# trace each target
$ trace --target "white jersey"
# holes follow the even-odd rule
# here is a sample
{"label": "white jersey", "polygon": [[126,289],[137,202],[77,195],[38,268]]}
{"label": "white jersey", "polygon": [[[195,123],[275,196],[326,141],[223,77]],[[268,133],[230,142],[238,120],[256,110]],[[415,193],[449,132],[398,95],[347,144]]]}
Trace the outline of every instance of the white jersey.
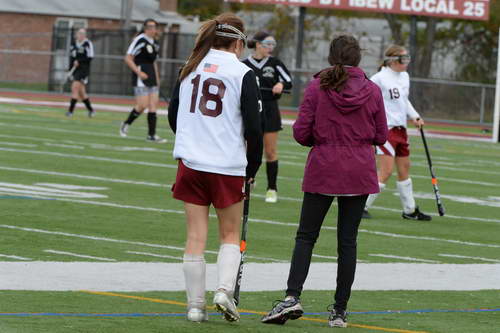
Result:
{"label": "white jersey", "polygon": [[408,72],[397,72],[388,67],[384,66],[380,71],[371,77],[371,80],[379,86],[382,92],[387,119],[387,123],[389,128],[400,126],[406,127],[407,123],[407,118],[414,119],[421,117],[409,101],[409,92],[410,82]]}
{"label": "white jersey", "polygon": [[252,70],[247,66],[239,61],[234,53],[211,49],[195,70],[191,73],[180,83],[176,138],[173,155],[177,159],[181,159],[187,167],[195,170],[234,176],[245,176],[247,163],[243,121],[241,107],[242,83],[245,74]]}

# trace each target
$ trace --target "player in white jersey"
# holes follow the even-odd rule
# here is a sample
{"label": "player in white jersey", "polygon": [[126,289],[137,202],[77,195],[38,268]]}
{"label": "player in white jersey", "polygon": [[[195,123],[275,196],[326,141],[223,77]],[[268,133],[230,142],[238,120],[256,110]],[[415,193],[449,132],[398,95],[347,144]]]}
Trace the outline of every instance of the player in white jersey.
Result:
{"label": "player in white jersey", "polygon": [[[406,70],[410,62],[410,58],[406,49],[402,46],[392,45],[386,50],[384,62],[378,72],[370,79],[379,86],[382,91],[389,130],[389,136],[387,142],[382,146],[377,146],[378,162],[379,167],[378,174],[380,192],[384,189],[393,171],[395,163],[398,175],[397,187],[403,208],[402,217],[406,219],[425,221],[431,221],[431,216],[421,213],[415,202],[413,195],[412,181],[409,175],[410,165],[409,152],[409,143],[406,128],[408,118],[412,120],[413,124],[418,128],[424,125],[424,122],[409,100],[409,91],[410,83],[409,76]],[[365,218],[371,217],[368,211],[379,194],[371,194],[368,198],[363,216]]]}
{"label": "player in white jersey", "polygon": [[240,261],[239,232],[242,214],[243,191],[245,179],[251,183],[261,163],[263,148],[263,143],[260,114],[261,110],[261,98],[255,74],[250,68],[238,60],[245,47],[246,38],[242,20],[233,14],[223,14],[212,20],[205,22],[200,29],[192,54],[182,69],[171,99],[168,112],[169,123],[176,135],[173,155],[179,165],[175,183],[172,189],[174,198],[184,202],[187,222],[187,239],[183,263],[188,304],[187,319],[196,322],[207,320],[205,293],[205,263],[204,254],[208,231],[210,205],[214,205],[219,222],[219,237],[221,244],[217,261],[218,273],[218,283],[213,303],[229,322],[239,320],[239,314],[233,299],[233,293]]}

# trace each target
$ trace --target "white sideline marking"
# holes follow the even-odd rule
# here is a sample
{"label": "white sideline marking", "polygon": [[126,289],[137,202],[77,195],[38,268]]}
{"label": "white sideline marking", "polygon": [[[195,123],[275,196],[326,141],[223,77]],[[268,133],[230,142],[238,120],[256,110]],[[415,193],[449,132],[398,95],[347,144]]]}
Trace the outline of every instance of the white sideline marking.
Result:
{"label": "white sideline marking", "polygon": [[[486,200],[472,197],[464,196],[441,194],[441,198],[449,200],[455,202],[471,204],[474,204],[482,206],[496,207],[500,207],[500,202],[493,200]],[[414,192],[414,197],[420,199],[424,199],[435,200],[435,195],[431,193]],[[399,196],[399,193],[394,193],[395,196]]]}
{"label": "white sideline marking", "polygon": [[[99,291],[183,291],[185,287],[182,263],[155,263],[127,262],[105,263],[79,262],[0,262],[0,267],[3,277],[0,281],[0,290],[29,290],[62,291],[92,290]],[[500,264],[458,264],[380,263],[378,264],[358,264],[353,290],[471,290],[500,289]],[[241,287],[243,291],[281,291],[285,289],[290,265],[286,263],[263,264],[249,263],[245,265]],[[304,290],[330,290],[335,289],[336,263],[312,263],[304,286]],[[216,289],[217,264],[207,264],[207,290]]]}
{"label": "white sideline marking", "polygon": [[28,261],[32,260],[32,259],[24,257],[19,256],[11,255],[0,254],[0,258],[1,257],[12,259],[19,260]]}
{"label": "white sideline marking", "polygon": [[[18,230],[30,232],[63,236],[84,239],[117,243],[133,245],[156,248],[167,249],[179,251],[184,251],[184,247],[180,247],[158,244],[149,243],[133,241],[122,240],[104,237],[83,235],[70,233],[60,232],[38,229],[21,227],[6,225],[0,225],[0,228],[5,228],[14,230]],[[280,260],[272,258],[253,256],[248,255],[245,257],[253,259],[264,260],[280,263],[285,262],[284,260]],[[212,251],[206,250],[205,253],[218,255],[218,251]]]}
{"label": "white sideline marking", "polygon": [[89,186],[73,185],[64,184],[50,183],[35,183],[35,185],[51,187],[58,189],[69,190],[107,190],[110,188],[104,187]]}
{"label": "white sideline marking", "polygon": [[34,197],[45,198],[58,197],[81,198],[108,198],[108,196],[100,194],[87,192],[81,192],[64,190],[41,186],[27,185],[0,182],[0,193],[9,195],[12,194],[16,194],[29,195]]}
{"label": "white sideline marking", "polygon": [[8,142],[2,141],[1,143],[0,141],[0,145],[16,146],[25,147],[34,148],[38,146],[39,145],[33,144],[26,144],[20,143]]}
{"label": "white sideline marking", "polygon": [[97,257],[79,254],[77,254],[69,252],[47,249],[43,251],[47,253],[49,253],[58,254],[83,258],[98,260],[103,261],[111,261],[113,262],[117,260],[113,259],[100,257]]}
{"label": "white sideline marking", "polygon": [[470,256],[457,255],[447,254],[438,254],[439,256],[455,258],[472,259],[489,262],[500,263],[500,260],[493,259],[480,257]]}
{"label": "white sideline marking", "polygon": [[83,175],[71,173],[66,173],[51,171],[36,170],[32,169],[14,168],[10,167],[0,166],[0,170],[5,170],[17,172],[25,172],[29,173],[50,175],[76,178],[94,180],[116,183],[130,184],[137,185],[142,185],[154,187],[163,187],[168,188],[172,185],[155,183],[152,182],[134,181],[122,179],[118,179],[103,177]]}
{"label": "white sideline marking", "polygon": [[[491,171],[480,170],[474,169],[458,168],[446,166],[440,166],[442,165],[439,166],[434,169],[438,170],[442,169],[444,170],[448,170],[461,172],[465,172],[473,174],[484,174],[489,175],[500,176],[500,173]],[[414,162],[410,165],[412,165],[412,167],[419,167],[428,168],[428,164],[421,162]]]}
{"label": "white sideline marking", "polygon": [[51,147],[67,148],[74,149],[78,149],[82,150],[86,148],[83,146],[72,145],[64,144],[55,144],[46,142],[45,145]]}
{"label": "white sideline marking", "polygon": [[130,251],[126,251],[126,253],[133,254],[148,256],[156,257],[161,258],[174,259],[181,260],[182,262],[183,258],[181,257],[173,256],[156,254],[152,253],[144,252]]}
{"label": "white sideline marking", "polygon": [[440,263],[439,261],[422,259],[410,257],[402,256],[391,255],[379,254],[367,254],[370,256],[387,258],[404,260],[411,261],[426,263]]}
{"label": "white sideline marking", "polygon": [[169,168],[177,169],[178,166],[173,164],[158,163],[137,161],[120,159],[109,158],[93,156],[85,155],[68,154],[64,153],[45,151],[24,150],[18,149],[4,148],[0,148],[0,151],[8,151],[13,152],[34,154],[43,155],[64,157],[81,159],[94,160],[108,162],[126,164],[141,165],[158,167]]}

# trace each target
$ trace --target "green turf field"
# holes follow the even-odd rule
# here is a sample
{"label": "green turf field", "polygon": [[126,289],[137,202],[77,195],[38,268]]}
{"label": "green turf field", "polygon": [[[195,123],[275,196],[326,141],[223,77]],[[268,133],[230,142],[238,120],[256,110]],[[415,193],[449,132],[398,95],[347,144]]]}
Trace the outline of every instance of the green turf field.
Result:
{"label": "green turf field", "polygon": [[[123,113],[99,113],[95,119],[87,119],[86,112],[80,111],[71,119],[65,118],[63,109],[3,104],[0,108],[0,261],[105,262],[180,262],[184,240],[184,220],[181,203],[172,199],[169,186],[175,181],[176,164],[171,153],[174,138],[169,130],[166,118],[161,116],[159,134],[170,140],[166,145],[146,143],[146,118],[140,118],[130,129],[128,138],[118,137],[119,123],[127,116]],[[488,143],[428,138],[447,213],[446,217],[433,216],[433,222],[425,223],[402,220],[393,178],[371,212],[374,219],[362,222],[359,236],[358,259],[364,263],[500,264],[500,146]],[[0,291],[0,332],[224,332],[236,329],[252,332],[311,332],[326,329],[325,314],[305,316],[307,320],[292,321],[284,327],[264,326],[258,322],[259,314],[248,314],[237,324],[226,324],[217,315],[208,323],[196,326],[186,322],[182,315],[184,298],[181,292],[120,293],[116,296],[92,294],[81,292]],[[500,311],[464,312],[428,312],[416,310],[500,309],[500,285],[495,290],[471,291],[355,291],[349,304],[351,328],[347,332],[385,331],[390,332],[500,332]],[[279,204],[264,204],[265,170],[260,171],[252,198],[248,239],[248,262],[269,263],[289,260],[300,209],[301,181],[307,149],[293,142],[289,125],[280,136],[280,155]],[[435,214],[436,210],[423,147],[418,137],[412,137],[412,175],[416,199],[422,211]],[[332,207],[314,252],[313,262],[335,262],[335,206]],[[269,310],[274,300],[283,296],[281,292],[253,292],[242,294],[241,308],[257,312]],[[303,300],[306,312],[323,312],[331,300],[332,292],[306,291]],[[218,251],[216,220],[212,219],[207,250]],[[389,310],[410,312],[381,314],[371,312]],[[214,263],[217,256],[209,253],[206,257],[208,263]],[[80,313],[86,317],[68,316]],[[33,313],[47,313],[41,317]],[[105,312],[110,316],[96,316]],[[136,298],[123,298],[133,294]]]}

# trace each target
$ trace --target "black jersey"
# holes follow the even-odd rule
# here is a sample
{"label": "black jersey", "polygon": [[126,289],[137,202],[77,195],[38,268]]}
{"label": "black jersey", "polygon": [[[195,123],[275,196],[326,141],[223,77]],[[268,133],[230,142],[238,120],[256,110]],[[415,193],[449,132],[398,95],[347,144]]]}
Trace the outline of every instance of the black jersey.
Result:
{"label": "black jersey", "polygon": [[156,72],[154,67],[154,63],[157,58],[159,50],[159,44],[153,39],[142,33],[133,39],[128,49],[127,54],[134,56],[134,63],[138,66],[140,70],[148,75],[147,80],[141,80],[136,73],[132,73],[132,78],[133,86],[138,87],[146,86],[150,87],[158,85],[156,77]]}
{"label": "black jersey", "polygon": [[274,57],[269,57],[258,60],[250,56],[242,61],[253,70],[257,76],[263,100],[274,100],[279,99],[282,95],[276,95],[272,93],[272,88],[280,81],[284,86],[284,90],[290,90],[292,87],[292,81],[290,73],[284,64],[278,59]]}
{"label": "black jersey", "polygon": [[83,70],[88,71],[90,66],[91,61],[94,56],[94,50],[93,45],[91,41],[86,39],[80,43],[76,41],[71,44],[70,51],[70,58],[69,69],[71,69],[75,60],[79,62],[79,70]]}

